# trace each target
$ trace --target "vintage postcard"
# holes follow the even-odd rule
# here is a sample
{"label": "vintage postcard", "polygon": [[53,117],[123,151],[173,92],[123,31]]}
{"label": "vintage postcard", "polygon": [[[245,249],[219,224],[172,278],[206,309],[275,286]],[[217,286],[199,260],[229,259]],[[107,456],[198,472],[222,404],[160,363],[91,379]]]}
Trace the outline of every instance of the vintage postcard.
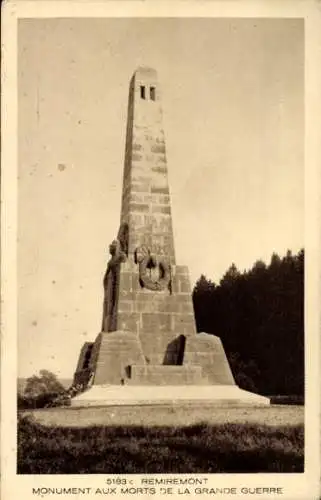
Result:
{"label": "vintage postcard", "polygon": [[321,15],[319,2],[160,2],[67,2],[9,1],[3,6],[2,71],[2,228],[1,463],[3,499],[70,498],[240,498],[316,500],[320,498],[320,229]]}

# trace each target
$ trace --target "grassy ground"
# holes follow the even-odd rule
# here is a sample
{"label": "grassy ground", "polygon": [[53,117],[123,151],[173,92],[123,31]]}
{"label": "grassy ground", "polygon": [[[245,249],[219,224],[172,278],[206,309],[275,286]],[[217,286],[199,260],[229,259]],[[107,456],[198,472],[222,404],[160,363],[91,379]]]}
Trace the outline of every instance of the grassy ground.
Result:
{"label": "grassy ground", "polygon": [[216,473],[283,472],[302,472],[304,465],[304,437],[303,424],[270,426],[257,423],[200,423],[187,426],[105,425],[81,427],[43,426],[26,415],[19,418],[18,446],[18,473],[25,474],[111,473]]}
{"label": "grassy ground", "polygon": [[219,407],[208,407],[202,406],[202,408],[192,407],[187,408],[181,407],[159,407],[155,406],[123,407],[65,408],[54,408],[32,411],[26,411],[25,414],[32,415],[37,422],[44,425],[65,426],[72,427],[77,426],[108,425],[133,425],[148,426],[167,425],[181,426],[198,423],[202,421],[212,424],[233,423],[254,423],[277,426],[304,424],[304,406],[271,405],[271,406],[249,407],[229,407],[225,408]]}

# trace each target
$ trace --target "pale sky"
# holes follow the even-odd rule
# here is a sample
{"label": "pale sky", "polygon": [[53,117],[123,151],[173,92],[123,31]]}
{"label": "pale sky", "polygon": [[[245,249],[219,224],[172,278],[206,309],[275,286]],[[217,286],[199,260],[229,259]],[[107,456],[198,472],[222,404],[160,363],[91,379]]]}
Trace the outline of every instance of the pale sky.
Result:
{"label": "pale sky", "polygon": [[119,222],[129,79],[139,65],[153,66],[158,72],[161,88],[177,264],[189,266],[192,287],[202,273],[217,283],[233,261],[240,270],[251,267],[258,258],[268,262],[273,251],[283,255],[289,247],[295,253],[303,246],[304,170],[304,69],[303,22],[299,20],[255,19],[72,19],[24,20],[19,22],[19,167],[18,274],[19,338],[19,376],[28,376],[45,367],[62,377],[71,377],[75,369],[80,348],[84,341],[93,341],[100,330],[103,294],[102,281],[108,258],[108,246],[117,234]]}

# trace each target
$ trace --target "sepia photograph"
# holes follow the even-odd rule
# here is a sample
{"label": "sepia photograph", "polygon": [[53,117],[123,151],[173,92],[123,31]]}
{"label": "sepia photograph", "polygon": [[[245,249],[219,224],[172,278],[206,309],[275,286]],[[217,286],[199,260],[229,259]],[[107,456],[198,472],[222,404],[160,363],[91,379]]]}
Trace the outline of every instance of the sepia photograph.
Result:
{"label": "sepia photograph", "polygon": [[[177,494],[225,497],[287,498],[279,477],[305,478],[307,470],[307,308],[307,200],[305,57],[305,17],[137,15],[133,16],[21,16],[17,22],[16,60],[17,108],[16,230],[16,374],[12,392],[16,400],[15,477],[48,477],[52,482],[34,482],[28,496],[140,495]],[[109,477],[99,492],[79,479],[83,476]],[[237,478],[245,474],[266,478],[255,485]],[[72,475],[74,483],[54,482],[54,476]],[[227,475],[224,484],[214,479],[221,474]]]}
{"label": "sepia photograph", "polygon": [[[19,154],[18,263],[19,406],[21,422],[18,467],[20,473],[163,472],[303,472],[304,336],[303,142],[304,138],[304,32],[302,19],[134,19],[20,19],[18,30]],[[51,451],[62,441],[55,460]]]}

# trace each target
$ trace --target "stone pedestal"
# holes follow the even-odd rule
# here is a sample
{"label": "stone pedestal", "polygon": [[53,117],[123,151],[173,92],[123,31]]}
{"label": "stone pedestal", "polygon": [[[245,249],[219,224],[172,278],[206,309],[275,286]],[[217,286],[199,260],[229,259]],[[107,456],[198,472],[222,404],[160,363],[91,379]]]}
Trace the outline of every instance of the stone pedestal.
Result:
{"label": "stone pedestal", "polygon": [[[93,344],[86,343],[82,351],[75,377],[75,383],[82,383],[89,374],[93,374],[91,385],[128,385],[158,385],[223,384],[231,385],[235,383],[221,343],[220,339],[212,335],[196,333],[194,315],[187,268],[183,266],[171,266],[171,286],[162,291],[152,291],[140,286],[138,266],[132,262],[127,261],[120,266],[117,283],[117,296],[115,300],[112,320],[115,331],[101,332]],[[91,352],[86,356],[86,350]]]}

